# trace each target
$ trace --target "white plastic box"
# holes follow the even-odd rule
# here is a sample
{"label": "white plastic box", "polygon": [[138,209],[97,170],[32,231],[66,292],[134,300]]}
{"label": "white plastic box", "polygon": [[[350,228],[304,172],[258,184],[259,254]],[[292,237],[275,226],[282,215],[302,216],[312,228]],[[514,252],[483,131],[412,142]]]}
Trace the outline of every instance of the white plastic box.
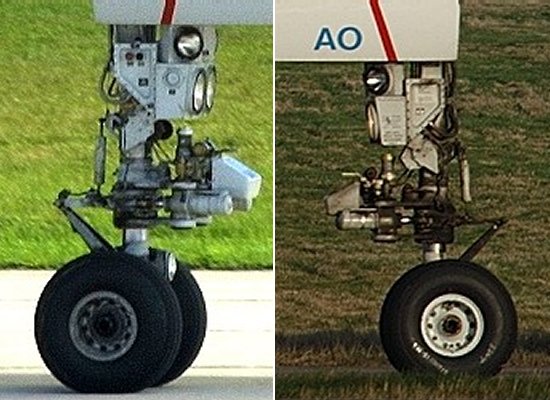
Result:
{"label": "white plastic box", "polygon": [[253,200],[259,195],[262,181],[262,177],[257,173],[238,160],[230,156],[223,155],[214,159],[212,165],[212,186],[213,190],[221,192],[226,191],[231,195],[235,209],[240,210],[247,211],[251,209]]}

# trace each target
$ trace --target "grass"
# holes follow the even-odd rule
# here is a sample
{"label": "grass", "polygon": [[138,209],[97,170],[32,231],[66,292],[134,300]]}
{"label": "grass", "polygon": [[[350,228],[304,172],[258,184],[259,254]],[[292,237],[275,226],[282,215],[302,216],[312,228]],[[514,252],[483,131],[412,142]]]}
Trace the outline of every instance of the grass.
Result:
{"label": "grass", "polygon": [[[91,186],[93,150],[97,123],[105,108],[97,93],[97,82],[107,56],[107,40],[106,27],[94,23],[90,1],[24,0],[17,2],[0,0],[0,68],[2,75],[0,86],[0,209],[0,267],[56,267],[87,250],[52,203],[61,189],[85,190]],[[262,192],[252,212],[216,219],[210,227],[183,232],[176,232],[162,228],[152,231],[152,245],[173,250],[184,260],[195,267],[216,268],[245,268],[272,267],[272,27],[237,27],[220,27],[220,50],[218,54],[219,85],[215,109],[209,118],[192,123],[199,138],[210,137],[221,146],[237,146],[238,156],[264,176]],[[86,213],[96,227],[115,243],[119,240],[119,234],[112,226],[110,212],[94,211]],[[109,145],[114,150],[109,165],[114,166],[116,159],[116,140],[112,140]]]}
{"label": "grass", "polygon": [[[346,378],[339,380],[320,372],[298,377],[283,373],[285,368],[349,366],[366,370],[389,367],[381,348],[377,331],[379,313],[385,294],[393,282],[406,270],[420,262],[420,249],[408,239],[391,246],[371,243],[367,232],[339,232],[334,227],[332,218],[325,216],[322,200],[326,194],[345,183],[339,174],[344,171],[361,171],[368,165],[375,164],[383,150],[368,143],[363,116],[362,67],[358,64],[300,64],[278,63],[276,67],[276,232],[277,281],[276,286],[276,318],[277,364],[281,373],[277,380],[277,398],[421,398],[426,392],[424,383],[387,374],[362,379]],[[474,203],[460,208],[478,216],[491,217],[506,216],[511,220],[475,259],[499,277],[513,295],[519,315],[520,341],[508,368],[544,367],[550,354],[550,295],[548,264],[550,257],[550,172],[549,153],[550,101],[550,40],[549,7],[543,5],[515,7],[476,6],[464,9],[458,70],[458,97],[462,139],[468,147]],[[532,399],[536,390],[548,382],[547,377],[506,377],[468,386],[469,380],[435,380],[442,388],[434,398],[472,398],[496,398],[504,393]],[[457,256],[483,231],[483,227],[464,227],[457,231],[457,243],[450,248],[450,257]],[[458,198],[456,178],[453,183],[454,197]],[[455,165],[454,176],[459,176]]]}
{"label": "grass", "polygon": [[494,400],[515,398],[528,399],[546,399],[550,377],[544,374],[522,375],[502,375],[488,380],[474,377],[454,376],[442,378],[436,378],[432,376],[420,376],[416,375],[402,376],[395,374],[365,374],[361,372],[345,372],[331,371],[327,373],[297,374],[290,376],[277,375],[277,381],[284,380],[284,386],[277,385],[276,397],[280,399],[291,399],[296,398],[317,400],[322,398],[331,399],[359,399],[425,400],[461,399]]}

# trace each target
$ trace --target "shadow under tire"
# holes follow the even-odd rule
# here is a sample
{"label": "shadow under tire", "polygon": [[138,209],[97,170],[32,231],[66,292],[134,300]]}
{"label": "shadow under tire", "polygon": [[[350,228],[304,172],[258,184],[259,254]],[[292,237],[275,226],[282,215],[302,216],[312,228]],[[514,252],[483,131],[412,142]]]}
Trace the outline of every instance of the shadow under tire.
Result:
{"label": "shadow under tire", "polygon": [[35,339],[43,361],[55,377],[65,385],[79,392],[98,393],[120,393],[135,392],[151,386],[160,379],[172,365],[181,341],[182,320],[177,299],[169,284],[148,262],[121,252],[103,251],[85,255],[70,262],[57,272],[47,284],[39,300],[35,315]]}
{"label": "shadow under tire", "polygon": [[205,302],[202,292],[197,282],[187,267],[178,261],[178,268],[174,278],[171,283],[172,288],[178,299],[183,323],[182,328],[182,340],[175,360],[170,368],[166,373],[156,384],[156,386],[163,385],[174,380],[183,374],[192,364],[198,355],[203,343],[206,332],[207,322],[207,314]]}
{"label": "shadow under tire", "polygon": [[476,264],[457,260],[441,260],[417,266],[400,277],[388,292],[381,311],[379,331],[383,347],[391,364],[401,372],[420,372],[469,374],[490,376],[497,374],[508,360],[515,348],[517,337],[517,316],[513,302],[505,287],[492,273]]}

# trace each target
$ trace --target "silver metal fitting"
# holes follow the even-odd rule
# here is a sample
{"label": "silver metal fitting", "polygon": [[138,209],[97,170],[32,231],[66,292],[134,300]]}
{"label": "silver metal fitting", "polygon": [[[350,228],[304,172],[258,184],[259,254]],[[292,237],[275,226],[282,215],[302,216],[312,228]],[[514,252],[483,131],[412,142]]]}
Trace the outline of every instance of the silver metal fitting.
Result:
{"label": "silver metal fitting", "polygon": [[336,220],[336,225],[338,229],[343,230],[375,229],[377,226],[377,218],[376,214],[370,213],[367,214],[363,213],[358,213],[352,212],[348,210],[345,210],[339,214]]}

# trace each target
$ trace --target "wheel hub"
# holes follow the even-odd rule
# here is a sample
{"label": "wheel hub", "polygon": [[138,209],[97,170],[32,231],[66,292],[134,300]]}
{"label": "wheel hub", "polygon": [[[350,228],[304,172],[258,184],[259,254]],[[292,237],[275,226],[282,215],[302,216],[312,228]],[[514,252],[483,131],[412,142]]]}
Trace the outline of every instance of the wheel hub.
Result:
{"label": "wheel hub", "polygon": [[425,308],[421,317],[420,327],[422,336],[425,342],[431,350],[440,355],[448,357],[459,357],[467,354],[473,350],[480,342],[484,331],[484,320],[481,311],[474,301],[467,297],[459,294],[452,293],[439,296],[430,302]]}
{"label": "wheel hub", "polygon": [[460,333],[462,329],[462,323],[459,316],[454,315],[450,315],[443,319],[441,323],[440,331],[444,334],[448,336],[454,336]]}
{"label": "wheel hub", "polygon": [[116,293],[108,291],[97,291],[85,296],[76,304],[71,313],[69,321],[69,331],[72,342],[81,354],[96,361],[112,361],[121,357],[129,351],[137,337],[137,319],[134,309],[126,299]]}

